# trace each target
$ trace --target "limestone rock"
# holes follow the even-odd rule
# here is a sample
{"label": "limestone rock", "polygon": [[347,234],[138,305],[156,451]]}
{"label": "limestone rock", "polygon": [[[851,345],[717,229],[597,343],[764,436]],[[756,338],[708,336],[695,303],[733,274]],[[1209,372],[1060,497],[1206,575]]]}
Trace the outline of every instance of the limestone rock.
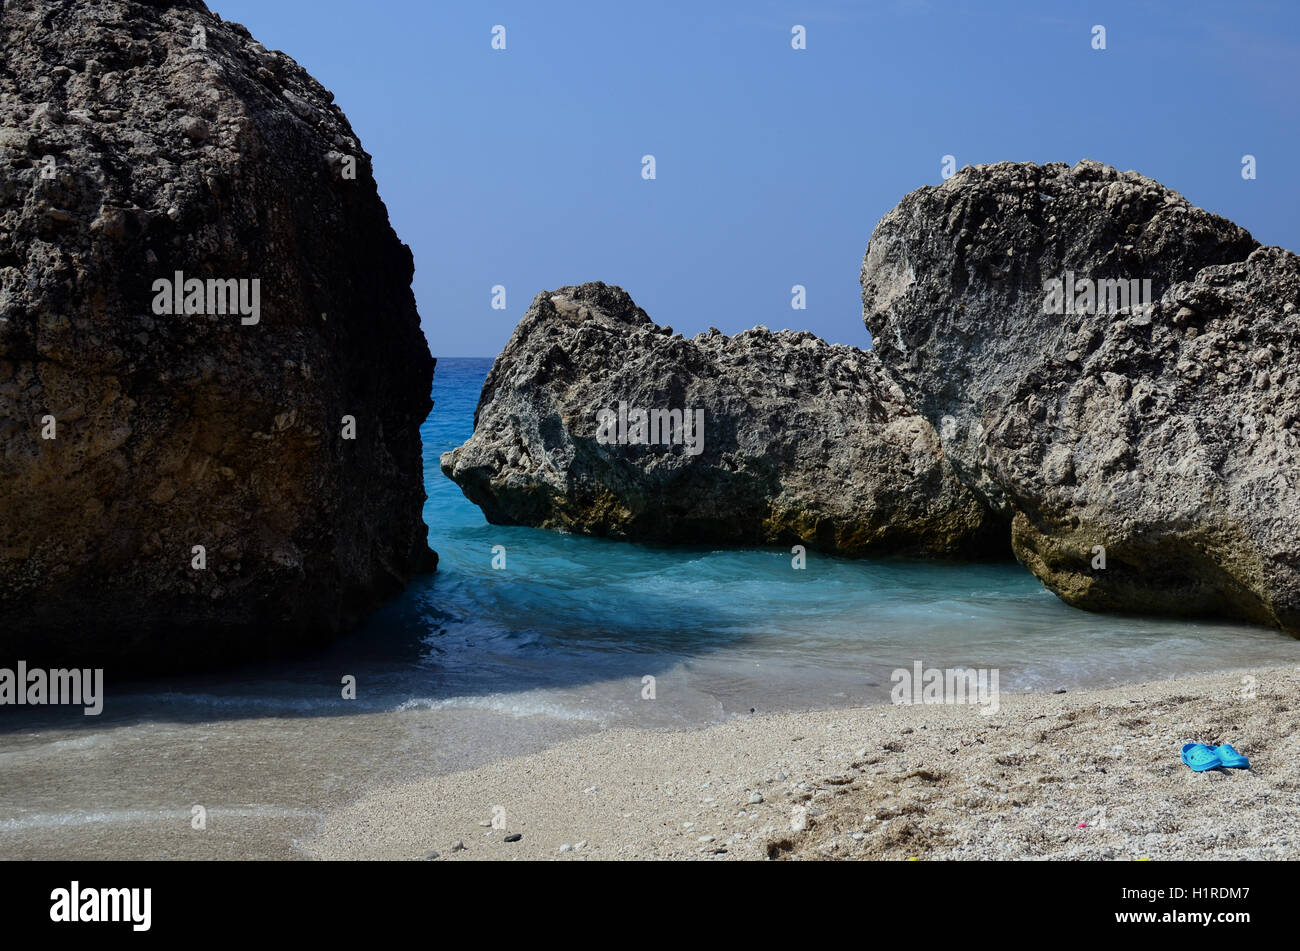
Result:
{"label": "limestone rock", "polygon": [[[826,551],[852,555],[896,553],[978,557],[1006,554],[1006,523],[995,518],[952,476],[933,427],[915,413],[869,351],[828,344],[809,333],[755,329],[730,337],[713,330],[689,340],[655,323],[620,288],[591,283],[538,294],[485,381],[470,441],[442,457],[442,468],[493,523],[527,525],[645,541],[732,544],[802,544]],[[650,444],[635,443],[637,410],[651,416]],[[677,411],[685,433],[657,415]]]}
{"label": "limestone rock", "polygon": [[[239,24],[224,22],[199,2],[9,0],[0,17],[0,403],[0,655],[36,663],[106,664],[116,674],[212,665],[273,654],[337,635],[433,561],[421,515],[424,498],[419,427],[429,410],[433,367],[410,289],[412,255],[393,233],[364,153],[331,95],[283,53],[267,51]],[[156,281],[202,281],[192,313],[165,313]],[[356,161],[351,178],[326,168],[329,153]],[[354,417],[356,439],[344,439],[344,416]]]}
{"label": "limestone rock", "polygon": [[[1300,631],[1300,473],[1297,439],[1300,435],[1300,273],[1294,253],[1259,246],[1246,232],[1143,176],[1083,161],[1074,167],[1005,164],[965,169],[942,186],[915,191],[883,219],[871,238],[862,269],[864,316],[883,360],[928,419],[949,435],[944,444],[963,480],[999,509],[1013,514],[1015,553],[1048,587],[1072,605],[1100,611],[1231,616]],[[1151,280],[1150,303],[1096,301],[1090,313],[1053,313],[1050,280]]]}

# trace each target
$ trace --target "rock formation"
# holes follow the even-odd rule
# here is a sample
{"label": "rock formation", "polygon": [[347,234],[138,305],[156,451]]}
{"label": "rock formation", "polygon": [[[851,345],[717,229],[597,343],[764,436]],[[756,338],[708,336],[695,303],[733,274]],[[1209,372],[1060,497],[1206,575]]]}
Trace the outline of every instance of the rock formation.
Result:
{"label": "rock formation", "polygon": [[266,50],[239,24],[223,22],[199,2],[9,0],[0,27],[0,656],[54,664],[109,664],[110,675],[232,662],[322,641],[349,627],[436,558],[427,548],[419,428],[429,410],[433,366],[410,291],[413,257],[392,231],[366,155],[332,96],[285,54]]}
{"label": "rock formation", "polygon": [[729,338],[714,330],[689,340],[655,323],[618,287],[593,282],[538,295],[486,379],[469,442],[442,457],[442,468],[493,523],[528,525],[647,541],[731,544],[800,544],[842,554],[908,553],[947,556],[1007,555],[1006,526],[954,478],[933,427],[914,412],[870,352],[828,344],[809,333],[753,329]]}
{"label": "rock formation", "polygon": [[[1147,178],[1087,161],[1074,166],[1002,164],[965,169],[940,187],[918,189],[883,219],[871,237],[862,268],[864,317],[881,358],[913,402],[939,429],[958,473],[994,508],[1013,515],[1015,554],[1052,590],[1072,605],[1103,611],[1233,616],[1300,631],[1300,355],[1300,272],[1295,254],[1258,246],[1249,234]],[[1140,302],[1143,281],[1150,281],[1150,303]]]}

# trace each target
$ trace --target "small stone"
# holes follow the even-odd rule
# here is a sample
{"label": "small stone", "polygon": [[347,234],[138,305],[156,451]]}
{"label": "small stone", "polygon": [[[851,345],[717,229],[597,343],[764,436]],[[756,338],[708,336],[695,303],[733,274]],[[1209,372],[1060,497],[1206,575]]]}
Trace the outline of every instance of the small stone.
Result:
{"label": "small stone", "polygon": [[199,142],[206,140],[209,135],[209,129],[207,123],[201,118],[190,116],[185,116],[180,121],[181,132],[192,141]]}
{"label": "small stone", "polygon": [[573,852],[573,845],[566,843],[561,845],[559,851],[563,853]]}
{"label": "small stone", "polygon": [[752,792],[749,797],[749,804],[759,804],[764,801],[764,797],[759,792]]}
{"label": "small stone", "polygon": [[522,834],[516,833],[505,837],[504,841],[508,843],[520,841],[522,838]]}
{"label": "small stone", "polygon": [[48,126],[61,124],[64,119],[64,114],[58,106],[52,103],[42,103],[34,109],[31,117],[33,122],[38,122]]}
{"label": "small stone", "polygon": [[581,840],[574,845],[574,851],[581,850],[587,846],[587,840]]}
{"label": "small stone", "polygon": [[437,851],[430,851],[425,854],[424,859],[427,860],[434,860],[439,858],[440,853]]}
{"label": "small stone", "polygon": [[711,834],[706,834],[698,838],[698,841],[702,843],[706,843],[714,841],[716,837]]}
{"label": "small stone", "polygon": [[32,135],[17,129],[4,128],[0,130],[0,147],[9,148],[22,152],[30,149],[32,142]]}
{"label": "small stone", "polygon": [[452,844],[451,849],[453,852],[467,850],[463,840],[457,840]]}
{"label": "small stone", "polygon": [[290,107],[300,118],[307,119],[312,118],[313,113],[313,109],[307,101],[289,89],[284,89],[281,94]]}

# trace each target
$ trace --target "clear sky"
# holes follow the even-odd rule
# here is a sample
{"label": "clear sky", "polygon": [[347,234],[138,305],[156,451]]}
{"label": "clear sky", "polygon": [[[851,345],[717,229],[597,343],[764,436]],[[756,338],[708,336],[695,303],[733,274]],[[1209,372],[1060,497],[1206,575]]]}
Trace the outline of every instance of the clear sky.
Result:
{"label": "clear sky", "polygon": [[[538,291],[596,279],[620,285],[658,322],[690,335],[714,326],[730,334],[758,324],[811,330],[833,342],[868,345],[860,314],[858,268],[873,226],[905,193],[940,180],[943,155],[957,163],[1097,160],[1149,175],[1270,243],[1300,251],[1300,3],[1291,0],[1063,2],[895,0],[573,2],[446,0],[207,0],[216,13],[244,24],[264,45],[286,51],[333,91],[370,154],[395,230],[415,252],[415,294],[435,356],[495,356]],[[790,308],[794,284],[807,287],[807,310]],[[491,309],[493,285],[506,287],[506,310]],[[1242,179],[1242,156],[1255,155],[1257,178]],[[792,49],[793,26],[806,27],[806,50]],[[654,155],[656,179],[642,179],[642,156]],[[1106,50],[1092,49],[1095,25],[1106,27]],[[491,48],[496,25],[505,26],[505,50]]]}

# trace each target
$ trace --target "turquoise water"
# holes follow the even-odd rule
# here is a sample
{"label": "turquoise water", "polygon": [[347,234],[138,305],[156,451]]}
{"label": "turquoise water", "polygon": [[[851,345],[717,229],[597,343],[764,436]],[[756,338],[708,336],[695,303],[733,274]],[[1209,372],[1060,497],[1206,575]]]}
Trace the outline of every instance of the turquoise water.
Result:
{"label": "turquoise water", "polygon": [[[1093,615],[1065,606],[1016,563],[988,565],[829,558],[809,551],[805,570],[795,570],[786,549],[659,548],[527,528],[490,525],[439,468],[439,456],[470,437],[474,407],[491,360],[442,359],[437,366],[432,416],[422,428],[430,544],[441,554],[439,572],[414,582],[403,595],[379,610],[361,631],[316,656],[289,663],[116,688],[99,720],[340,714],[340,672],[358,678],[358,696],[344,706],[347,713],[432,709],[546,717],[598,725],[680,726],[701,724],[736,714],[888,702],[891,671],[921,662],[927,667],[999,668],[1003,692],[1069,689],[1300,661],[1300,642],[1276,631],[1239,624]],[[655,703],[642,699],[644,677],[655,677]],[[505,548],[505,569],[493,569],[494,546]]]}
{"label": "turquoise water", "polygon": [[[430,539],[442,558],[439,575],[427,593],[424,662],[445,690],[430,697],[493,695],[493,702],[605,721],[695,722],[729,714],[888,701],[891,671],[921,661],[928,667],[999,667],[1003,691],[1068,689],[1300,660],[1300,642],[1277,632],[1233,623],[1172,621],[1094,615],[1065,606],[1017,564],[983,565],[847,560],[808,554],[806,570],[793,570],[788,550],[664,549],[516,527],[491,526],[438,469],[438,456],[466,440],[488,360],[442,360],[438,365],[435,411],[424,429]],[[656,703],[640,700],[641,677],[656,676]],[[506,570],[491,568],[494,545],[506,547]]]}
{"label": "turquoise water", "polygon": [[[832,559],[809,552],[806,570],[794,570],[786,550],[664,549],[488,523],[438,468],[439,455],[469,438],[474,407],[490,360],[441,360],[437,370],[434,413],[423,427],[430,541],[441,557],[440,569],[379,610],[362,630],[315,656],[282,664],[111,687],[99,718],[64,709],[9,708],[0,720],[0,858],[295,857],[325,812],[372,787],[533,751],[570,737],[609,727],[692,727],[747,714],[886,702],[896,668],[998,668],[1002,692],[1068,689],[1300,662],[1300,642],[1274,631],[1235,624],[1094,616],[1063,605],[1017,564],[973,565]],[[198,834],[189,825],[194,803],[211,810],[212,826]],[[342,699],[344,676],[356,677],[356,699]],[[506,568],[493,569],[493,546],[506,548]],[[642,697],[646,677],[654,677],[654,699]]]}

